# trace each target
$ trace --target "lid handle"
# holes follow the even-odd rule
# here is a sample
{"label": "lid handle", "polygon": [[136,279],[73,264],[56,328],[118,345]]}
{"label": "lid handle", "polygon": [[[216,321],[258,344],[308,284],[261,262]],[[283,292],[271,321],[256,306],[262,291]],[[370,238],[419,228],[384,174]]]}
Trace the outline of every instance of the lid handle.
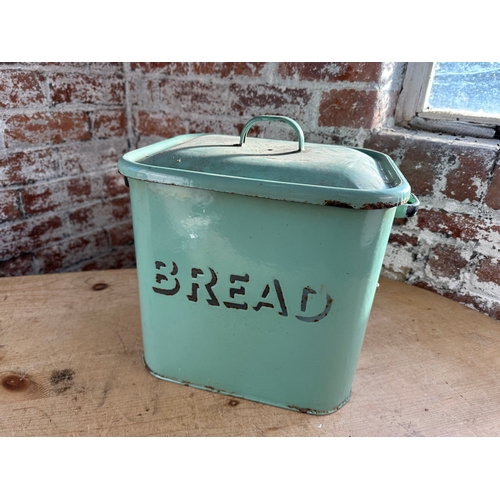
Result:
{"label": "lid handle", "polygon": [[293,128],[297,135],[299,144],[299,151],[304,151],[304,135],[302,130],[299,124],[294,120],[285,116],[273,115],[261,115],[253,118],[247,122],[244,126],[242,131],[240,135],[240,145],[241,147],[244,143],[249,130],[256,122],[261,121],[278,121],[283,122],[289,125]]}

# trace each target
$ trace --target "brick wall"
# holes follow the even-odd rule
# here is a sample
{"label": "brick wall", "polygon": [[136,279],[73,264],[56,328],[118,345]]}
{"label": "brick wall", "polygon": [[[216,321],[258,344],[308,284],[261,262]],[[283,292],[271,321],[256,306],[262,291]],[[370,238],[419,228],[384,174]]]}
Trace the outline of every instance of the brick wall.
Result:
{"label": "brick wall", "polygon": [[128,193],[116,169],[117,159],[128,150],[124,69],[122,64],[66,64],[47,63],[43,64],[0,64],[0,276],[127,266],[134,265],[134,257]]}
{"label": "brick wall", "polygon": [[[131,266],[134,259],[128,195],[116,172],[116,161],[124,152],[174,135],[191,132],[211,132],[237,135],[246,121],[257,114],[283,114],[297,119],[304,129],[306,141],[368,147],[389,153],[405,174],[423,205],[415,219],[395,221],[384,264],[383,275],[431,289],[500,319],[500,268],[498,249],[500,242],[500,175],[495,167],[499,157],[498,142],[424,133],[394,127],[393,117],[405,67],[398,63],[146,63],[92,64],[36,64],[0,65],[0,233],[1,237],[0,274],[6,275]],[[251,133],[271,138],[295,139],[287,126],[275,122],[254,127]]]}
{"label": "brick wall", "polygon": [[415,218],[395,221],[384,261],[383,275],[431,290],[470,306],[500,321],[500,202],[499,147],[498,140],[486,140],[402,131],[381,130],[372,134],[365,143],[366,147],[386,152],[394,159],[421,201],[421,208]]}

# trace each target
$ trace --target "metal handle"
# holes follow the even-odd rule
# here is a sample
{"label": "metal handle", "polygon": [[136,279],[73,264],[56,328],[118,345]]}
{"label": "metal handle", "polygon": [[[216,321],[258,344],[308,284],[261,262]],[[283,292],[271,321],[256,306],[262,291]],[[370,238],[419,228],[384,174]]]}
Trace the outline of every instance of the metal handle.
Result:
{"label": "metal handle", "polygon": [[417,197],[412,193],[411,194],[410,198],[407,203],[398,206],[395,214],[395,218],[408,218],[413,216],[417,213],[420,203]]}
{"label": "metal handle", "polygon": [[283,122],[289,125],[293,128],[297,135],[299,144],[299,151],[304,151],[304,135],[302,130],[299,124],[294,120],[285,116],[273,115],[261,115],[253,118],[246,123],[240,135],[240,145],[241,147],[244,143],[249,130],[256,122],[261,121],[278,121]]}

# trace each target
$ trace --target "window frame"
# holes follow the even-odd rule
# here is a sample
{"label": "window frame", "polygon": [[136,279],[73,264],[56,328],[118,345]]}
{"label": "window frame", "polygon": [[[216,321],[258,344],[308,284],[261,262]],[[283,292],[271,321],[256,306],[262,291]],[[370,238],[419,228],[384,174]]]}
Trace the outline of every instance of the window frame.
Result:
{"label": "window frame", "polygon": [[427,130],[428,131],[446,133],[454,135],[463,135],[491,139],[500,139],[500,118],[492,117],[482,117],[469,114],[452,112],[423,110],[433,73],[434,62],[408,62],[402,88],[396,108],[395,117],[395,124],[403,127]]}

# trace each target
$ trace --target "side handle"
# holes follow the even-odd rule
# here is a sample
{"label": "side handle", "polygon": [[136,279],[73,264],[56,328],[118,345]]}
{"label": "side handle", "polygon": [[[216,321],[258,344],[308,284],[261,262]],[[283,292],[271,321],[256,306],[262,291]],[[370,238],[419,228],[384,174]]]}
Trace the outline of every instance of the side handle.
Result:
{"label": "side handle", "polygon": [[406,218],[413,217],[417,212],[420,206],[420,202],[416,196],[412,193],[407,203],[398,206],[395,214],[395,218]]}

